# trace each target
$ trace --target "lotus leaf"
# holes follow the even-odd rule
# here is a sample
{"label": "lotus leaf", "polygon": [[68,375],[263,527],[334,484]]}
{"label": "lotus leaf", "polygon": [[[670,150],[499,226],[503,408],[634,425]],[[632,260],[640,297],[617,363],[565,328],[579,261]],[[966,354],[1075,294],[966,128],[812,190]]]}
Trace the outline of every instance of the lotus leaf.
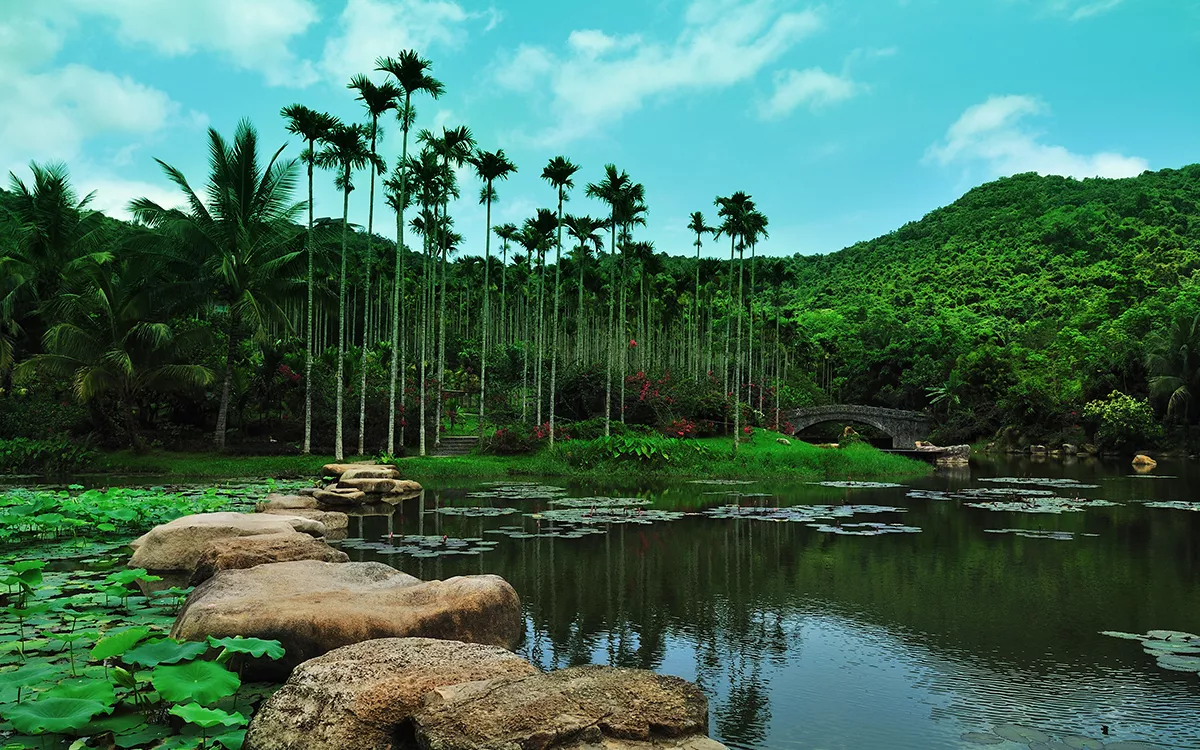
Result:
{"label": "lotus leaf", "polygon": [[1101,635],[1129,640],[1134,640],[1141,641],[1146,639],[1146,636],[1139,634],[1130,633],[1121,631],[1100,631]]}
{"label": "lotus leaf", "polygon": [[1157,657],[1157,663],[1162,668],[1175,671],[1194,672],[1200,673],[1200,656],[1173,654],[1165,654]]}
{"label": "lotus leaf", "polygon": [[57,733],[71,732],[85,727],[93,716],[108,710],[109,706],[101,701],[83,698],[57,697],[45,697],[37,700],[7,705],[0,708],[0,716],[10,721],[17,731],[28,734]]}
{"label": "lotus leaf", "polygon": [[497,517],[519,513],[518,509],[507,507],[469,506],[451,506],[436,509],[434,512],[445,515],[469,517]]}
{"label": "lotus leaf", "polygon": [[893,533],[917,533],[921,531],[920,527],[907,526],[899,524],[869,523],[858,523],[835,525],[816,523],[809,523],[808,526],[824,533],[831,533],[840,535],[871,536]]}
{"label": "lotus leaf", "polygon": [[150,628],[143,626],[125,628],[117,632],[112,632],[97,643],[91,651],[90,658],[95,661],[99,661],[123,654],[145,638],[150,634]]}
{"label": "lotus leaf", "polygon": [[1103,741],[1098,739],[1077,735],[1062,737],[1062,742],[1068,747],[1078,750],[1099,750],[1105,746]]}
{"label": "lotus leaf", "polygon": [[1200,639],[1200,635],[1187,632],[1170,630],[1149,630],[1146,637],[1150,639],[1156,639],[1178,641],[1190,641]]}
{"label": "lotus leaf", "polygon": [[551,505],[566,508],[587,509],[602,508],[625,508],[651,505],[651,501],[639,498],[582,497],[578,498],[563,498],[549,501]]}
{"label": "lotus leaf", "polygon": [[892,483],[882,482],[854,481],[823,481],[810,483],[822,486],[835,488],[858,489],[869,489],[900,488],[904,485]]}
{"label": "lotus leaf", "polygon": [[245,729],[240,729],[221,733],[210,738],[210,743],[215,743],[220,745],[228,750],[240,750],[243,744],[246,733]]}
{"label": "lotus leaf", "polygon": [[1046,742],[1050,740],[1050,736],[1035,728],[1023,726],[1015,724],[1001,724],[994,727],[993,731],[997,735],[1008,740],[1025,744],[1039,742]]}
{"label": "lotus leaf", "polygon": [[0,673],[0,680],[9,686],[21,688],[37,685],[47,681],[52,676],[61,672],[52,666],[44,663],[31,663],[19,668],[15,671]]}
{"label": "lotus leaf", "polygon": [[205,661],[192,661],[179,665],[160,665],[151,672],[150,681],[153,686],[165,700],[176,703],[192,700],[202,705],[206,705],[233,694],[241,684],[237,675],[227,669],[222,665]]}
{"label": "lotus leaf", "polygon": [[1156,501],[1152,502],[1146,502],[1143,504],[1147,507],[1163,509],[1171,509],[1200,512],[1200,503],[1194,503],[1183,501]]}
{"label": "lotus leaf", "polygon": [[179,642],[168,638],[142,644],[128,651],[120,657],[123,662],[149,668],[164,664],[171,664],[186,660],[193,659],[205,653],[209,647],[206,643],[188,642]]}
{"label": "lotus leaf", "polygon": [[43,694],[48,697],[82,698],[101,702],[110,707],[116,703],[116,695],[112,684],[107,681],[84,677],[82,678],[73,678],[61,681],[54,687]]}
{"label": "lotus leaf", "polygon": [[172,706],[168,712],[188,722],[206,729],[219,725],[228,726],[244,726],[248,721],[246,717],[239,713],[231,713],[218,709],[205,708],[195,703]]}
{"label": "lotus leaf", "polygon": [[266,657],[270,659],[278,659],[284,657],[285,649],[279,641],[236,636],[218,639],[210,636],[207,643],[215,648],[220,648],[232,654],[247,654],[256,658]]}

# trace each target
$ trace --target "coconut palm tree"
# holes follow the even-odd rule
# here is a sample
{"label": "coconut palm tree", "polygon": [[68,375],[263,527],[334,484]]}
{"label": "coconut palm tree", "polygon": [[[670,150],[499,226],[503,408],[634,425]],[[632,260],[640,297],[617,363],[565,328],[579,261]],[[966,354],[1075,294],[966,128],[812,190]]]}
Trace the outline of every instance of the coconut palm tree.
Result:
{"label": "coconut palm tree", "polygon": [[77,400],[87,403],[110,393],[119,405],[131,446],[139,451],[144,448],[135,413],[140,398],[148,391],[163,392],[201,388],[213,382],[213,372],[206,367],[181,361],[176,333],[166,322],[156,322],[152,296],[153,280],[136,270],[136,261],[91,258],[84,263],[80,273],[63,286],[52,305],[54,318],[60,321],[48,329],[43,340],[44,353],[35,355],[21,364],[17,372],[32,373],[39,368],[70,380]]}
{"label": "coconut palm tree", "polygon": [[605,417],[605,437],[611,434],[612,373],[614,356],[615,332],[614,328],[615,316],[616,263],[614,259],[616,242],[617,212],[624,195],[631,183],[629,175],[623,171],[619,172],[614,164],[606,164],[604,177],[599,183],[589,183],[586,188],[586,195],[607,204],[610,209],[610,218],[608,223],[610,231],[610,257],[612,278],[610,282],[608,340],[606,363]]}
{"label": "coconut palm tree", "polygon": [[572,177],[581,168],[562,156],[553,157],[543,170],[541,177],[552,185],[557,192],[555,260],[554,300],[550,349],[551,355],[551,374],[549,396],[549,442],[552,447],[555,441],[555,414],[556,380],[558,356],[562,231],[563,227],[563,204],[566,194],[574,185]]}
{"label": "coconut palm tree", "polygon": [[314,212],[313,199],[313,180],[316,150],[316,144],[326,136],[337,121],[330,114],[314,111],[298,103],[281,109],[281,116],[287,120],[287,130],[303,138],[308,146],[301,157],[307,167],[308,215],[305,247],[307,258],[307,284],[305,375],[305,427],[303,445],[303,454],[311,454],[312,414],[312,364],[315,339],[313,328],[313,231]]}
{"label": "coconut palm tree", "polygon": [[[428,130],[420,132],[418,138],[440,158],[443,172],[442,179],[445,186],[441,194],[441,215],[446,214],[450,197],[455,190],[453,168],[462,167],[472,156],[475,146],[475,140],[469,128],[464,125],[453,128],[443,127],[442,135],[436,136]],[[438,313],[438,352],[437,367],[439,387],[439,396],[436,403],[436,417],[435,448],[440,446],[442,413],[444,399],[441,385],[445,369],[445,317],[446,295],[446,264],[449,245],[444,239],[435,242],[435,248],[440,250],[440,299]]]}
{"label": "coconut palm tree", "polygon": [[157,159],[169,179],[181,189],[185,208],[164,208],[147,198],[134,199],[128,207],[136,220],[170,238],[199,273],[200,285],[192,284],[195,289],[215,289],[218,302],[226,311],[226,347],[222,391],[214,437],[219,450],[224,448],[235,355],[247,334],[263,339],[271,321],[288,319],[282,306],[293,285],[288,270],[300,254],[291,249],[298,236],[296,222],[305,204],[290,200],[296,181],[296,160],[279,161],[282,145],[263,167],[259,162],[257,133],[248,120],[241,121],[230,144],[214,129],[209,129],[210,172],[206,203],[199,198],[179,170]]}
{"label": "coconut palm tree", "polygon": [[480,436],[484,434],[486,375],[490,321],[490,239],[492,234],[491,219],[491,206],[495,196],[494,184],[498,180],[504,180],[517,171],[516,167],[505,155],[502,149],[492,152],[478,150],[472,159],[478,177],[484,183],[480,196],[480,203],[486,204],[486,217],[484,271],[484,299],[483,310],[479,406],[479,413],[478,417]]}
{"label": "coconut palm tree", "polygon": [[377,85],[366,76],[361,74],[352,78],[346,87],[357,92],[356,100],[361,101],[369,118],[370,158],[375,167],[370,172],[366,258],[363,267],[364,278],[363,287],[364,292],[362,341],[358,454],[365,454],[365,416],[368,364],[371,275],[371,267],[374,261],[372,249],[376,174],[384,172],[386,168],[377,153],[377,140],[379,132],[379,117],[396,108],[400,89],[390,81]]}
{"label": "coconut palm tree", "polygon": [[[695,289],[693,296],[693,311],[692,326],[696,329],[697,343],[697,352],[699,349],[699,322],[700,276],[700,254],[703,243],[703,235],[712,234],[716,231],[713,227],[708,226],[701,211],[695,211],[690,216],[688,230],[694,232],[696,236],[694,243],[696,250]],[[704,373],[703,363],[698,355],[696,359],[697,373],[698,377],[702,377]]]}
{"label": "coconut palm tree", "polygon": [[[412,95],[423,93],[437,100],[445,90],[443,84],[428,73],[432,63],[413,50],[404,50],[396,58],[381,57],[376,60],[376,70],[386,72],[392,76],[404,94],[404,101],[398,112],[402,130],[402,145],[401,164],[408,161],[408,135],[415,116],[412,101]],[[402,264],[404,220],[404,212],[409,204],[408,193],[407,172],[401,171],[401,177],[398,224],[398,239],[396,247],[396,277],[393,289],[393,329],[392,344],[393,354],[390,372],[389,411],[390,417],[387,442],[387,453],[394,456],[394,437],[396,416],[397,367],[394,353],[399,348],[400,328],[400,310],[403,297],[399,294],[402,281],[399,275]],[[401,388],[401,408],[403,409],[403,388]]]}
{"label": "coconut palm tree", "polygon": [[1147,368],[1151,376],[1149,383],[1151,395],[1167,399],[1167,419],[1176,418],[1181,419],[1186,427],[1191,424],[1194,402],[1200,397],[1200,315],[1179,314],[1174,318],[1169,328],[1152,336],[1146,361]]}
{"label": "coconut palm tree", "polygon": [[348,224],[348,206],[350,192],[354,189],[352,177],[354,170],[375,166],[367,143],[365,129],[359,125],[347,125],[338,123],[324,139],[324,147],[316,157],[319,167],[335,170],[335,186],[343,192],[343,209],[338,306],[339,332],[335,429],[335,459],[340,460],[344,457],[343,436],[344,414],[346,331],[346,292]]}

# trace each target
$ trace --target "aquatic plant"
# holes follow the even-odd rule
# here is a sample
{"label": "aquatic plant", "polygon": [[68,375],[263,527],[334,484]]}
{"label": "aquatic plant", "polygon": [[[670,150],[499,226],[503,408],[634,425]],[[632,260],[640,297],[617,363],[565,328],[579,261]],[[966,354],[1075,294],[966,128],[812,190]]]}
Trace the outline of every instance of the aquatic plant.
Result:
{"label": "aquatic plant", "polygon": [[674,521],[685,516],[685,512],[652,509],[624,506],[609,506],[609,507],[583,508],[576,507],[546,510],[539,513],[526,515],[531,518],[553,522],[580,525],[618,524],[640,524],[645,525],[662,521]]}
{"label": "aquatic plant", "polygon": [[1101,635],[1129,640],[1139,641],[1148,655],[1154,656],[1159,667],[1173,671],[1192,672],[1200,675],[1200,635],[1187,632],[1170,630],[1150,630],[1145,635],[1118,631],[1102,631]]}
{"label": "aquatic plant", "polygon": [[382,555],[405,555],[417,558],[432,558],[453,555],[477,555],[495,548],[496,542],[479,538],[455,538],[447,536],[429,535],[384,535],[381,543],[354,538],[343,540],[338,544],[344,549],[363,550]]}
{"label": "aquatic plant", "polygon": [[1163,509],[1169,509],[1200,512],[1200,503],[1189,502],[1185,501],[1147,501],[1142,504],[1147,507]]}
{"label": "aquatic plant", "polygon": [[781,507],[728,505],[709,509],[703,513],[713,518],[726,519],[751,518],[755,520],[810,523],[816,521],[826,521],[851,517],[862,514],[895,513],[904,513],[907,509],[890,506],[862,505],[801,505]]}
{"label": "aquatic plant", "polygon": [[1027,538],[1048,539],[1062,541],[1067,541],[1074,540],[1076,536],[1087,537],[1096,537],[1100,535],[1092,533],[1078,533],[1067,531],[1032,529],[1010,529],[984,529],[985,533],[1000,534],[1010,534],[1021,537]]}
{"label": "aquatic plant", "polygon": [[876,536],[885,534],[906,533],[918,533],[922,530],[918,527],[904,525],[873,522],[864,522],[860,523],[838,524],[811,523],[806,525],[823,533],[829,533],[841,535],[866,536]]}
{"label": "aquatic plant", "polygon": [[433,512],[445,515],[468,517],[497,517],[519,513],[517,509],[509,507],[467,506],[449,506],[435,509]]}
{"label": "aquatic plant", "polygon": [[870,489],[901,488],[903,485],[885,482],[855,481],[822,481],[808,483],[833,488],[858,489]]}
{"label": "aquatic plant", "polygon": [[549,504],[557,507],[574,508],[586,508],[590,509],[601,508],[625,508],[647,506],[651,504],[650,500],[639,498],[584,497],[577,498],[563,498],[551,500]]}

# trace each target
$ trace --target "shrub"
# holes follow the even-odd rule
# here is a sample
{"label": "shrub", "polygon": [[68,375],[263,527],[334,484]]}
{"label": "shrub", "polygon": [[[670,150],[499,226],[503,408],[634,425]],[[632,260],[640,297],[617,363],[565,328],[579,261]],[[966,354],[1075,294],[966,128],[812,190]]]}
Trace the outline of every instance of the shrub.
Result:
{"label": "shrub", "polygon": [[39,440],[24,438],[0,439],[0,473],[64,474],[83,471],[92,467],[97,457],[96,451],[84,441],[73,440],[61,438]]}
{"label": "shrub", "polygon": [[562,449],[560,453],[569,466],[580,468],[592,468],[609,461],[634,464],[646,468],[661,468],[665,466],[685,466],[691,464],[698,464],[713,456],[708,448],[694,441],[656,436],[615,435],[588,441],[575,441]]}
{"label": "shrub", "polygon": [[497,455],[512,455],[529,452],[538,446],[536,439],[522,431],[520,427],[506,427],[497,429],[491,436],[487,436],[482,442],[481,447],[482,452]]}
{"label": "shrub", "polygon": [[1162,427],[1156,420],[1148,401],[1134,398],[1118,391],[1113,391],[1107,398],[1091,401],[1084,407],[1084,417],[1096,425],[1096,443],[1101,449],[1119,451],[1142,446],[1162,438]]}

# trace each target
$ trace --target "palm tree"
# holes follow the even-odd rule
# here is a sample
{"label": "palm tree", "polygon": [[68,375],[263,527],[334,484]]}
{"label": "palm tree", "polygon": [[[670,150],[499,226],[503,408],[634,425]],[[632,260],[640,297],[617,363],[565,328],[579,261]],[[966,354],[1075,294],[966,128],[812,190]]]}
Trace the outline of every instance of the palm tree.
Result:
{"label": "palm tree", "polygon": [[311,454],[312,414],[312,364],[315,342],[313,326],[313,249],[312,234],[314,217],[313,194],[313,178],[317,143],[326,136],[337,121],[329,114],[314,111],[299,104],[294,104],[281,110],[281,116],[287,120],[287,131],[302,137],[308,146],[301,157],[307,167],[308,207],[308,216],[305,246],[307,257],[307,293],[305,375],[305,428],[303,446],[303,454]]}
{"label": "palm tree", "polygon": [[359,125],[346,125],[338,123],[324,139],[325,146],[317,156],[317,164],[323,168],[335,170],[335,186],[343,192],[343,208],[338,307],[339,331],[335,433],[335,459],[340,460],[344,457],[343,436],[344,414],[346,330],[346,289],[348,224],[348,204],[350,192],[354,189],[352,178],[352,170],[365,168],[373,162],[366,140],[364,128]]}
{"label": "palm tree", "polygon": [[478,176],[484,183],[480,197],[480,202],[486,204],[485,252],[484,261],[484,302],[483,311],[479,407],[479,428],[481,438],[484,432],[486,377],[490,319],[490,238],[492,233],[491,220],[491,205],[495,197],[494,184],[496,180],[504,180],[517,171],[516,167],[505,155],[502,148],[494,152],[478,151],[472,160]]}
{"label": "palm tree", "polygon": [[366,259],[364,266],[364,291],[361,369],[358,455],[365,454],[365,425],[366,385],[368,366],[368,326],[370,311],[371,266],[374,261],[372,249],[376,174],[385,171],[384,164],[377,154],[378,120],[380,116],[397,107],[397,98],[401,93],[400,89],[389,81],[379,85],[374,84],[366,75],[356,75],[346,86],[358,92],[356,99],[362,102],[370,119],[370,159],[374,166],[370,173]]}
{"label": "palm tree", "polygon": [[520,229],[513,223],[505,223],[494,228],[493,232],[502,243],[502,256],[501,273],[502,277],[501,298],[501,326],[502,330],[507,324],[506,304],[507,300],[506,287],[508,252],[512,241],[516,240]]}
{"label": "palm tree", "polygon": [[[618,205],[617,218],[622,228],[622,245],[620,280],[620,300],[618,304],[620,312],[620,319],[617,325],[622,334],[622,342],[627,331],[627,299],[626,292],[628,276],[626,266],[627,252],[632,242],[632,227],[636,225],[645,225],[645,215],[648,210],[645,200],[644,184],[631,182],[622,193]],[[625,388],[629,347],[622,345],[620,349],[619,396],[618,401],[621,406],[621,422],[625,424]]]}
{"label": "palm tree", "polygon": [[[693,319],[692,324],[696,331],[697,341],[696,349],[699,350],[699,322],[700,276],[700,254],[703,243],[702,239],[705,234],[712,234],[717,230],[707,225],[702,212],[696,211],[690,215],[690,220],[687,228],[696,234],[694,245],[696,249],[695,289],[693,297]],[[704,373],[703,364],[699,355],[696,356],[698,377],[702,377]]]}
{"label": "palm tree", "polygon": [[608,343],[606,361],[605,424],[605,436],[609,436],[611,432],[612,374],[615,337],[614,323],[615,313],[616,264],[614,260],[616,239],[617,211],[623,195],[631,183],[629,176],[624,171],[618,172],[615,165],[609,164],[604,166],[605,176],[600,182],[587,184],[586,194],[609,205],[610,211],[609,227],[610,231],[610,262],[612,263],[609,305]]}
{"label": "palm tree", "polygon": [[603,221],[587,216],[566,215],[563,219],[563,224],[567,229],[569,235],[576,243],[575,261],[578,268],[578,292],[577,315],[578,357],[582,361],[583,353],[583,323],[582,318],[584,287],[584,270],[589,246],[594,247],[598,253],[603,248],[603,239],[598,231],[606,225]]}
{"label": "palm tree", "polygon": [[[756,244],[760,239],[770,237],[767,231],[768,221],[766,216],[756,209],[752,209],[745,216],[743,229],[744,233],[744,243],[750,247],[751,253],[749,307],[750,313],[747,339],[749,346],[747,369],[747,383],[753,384],[754,340],[754,309]],[[759,383],[760,411],[763,391]]]}
{"label": "palm tree", "polygon": [[[432,63],[412,50],[403,50],[397,58],[383,57],[376,60],[376,70],[389,73],[404,93],[404,102],[398,113],[402,129],[402,145],[401,164],[408,161],[408,135],[415,116],[411,100],[414,94],[425,93],[435,100],[444,92],[444,85],[428,73]],[[393,289],[393,329],[392,344],[393,354],[390,373],[389,410],[390,414],[387,443],[387,453],[394,456],[394,437],[396,416],[397,368],[395,353],[400,345],[400,310],[402,303],[400,270],[402,266],[404,219],[404,212],[409,204],[408,194],[407,171],[401,171],[401,178],[396,253],[396,277]],[[401,406],[403,410],[403,388],[401,388]],[[424,436],[424,425],[420,433]]]}
{"label": "palm tree", "polygon": [[[418,138],[435,152],[441,160],[445,188],[441,192],[441,206],[442,215],[446,214],[454,183],[454,175],[451,169],[461,167],[470,159],[475,147],[475,139],[467,126],[459,126],[455,128],[443,128],[442,136],[435,136],[429,131],[422,131]],[[449,245],[443,238],[434,244],[440,252],[440,298],[438,314],[438,353],[437,366],[439,394],[436,404],[436,417],[435,448],[440,446],[444,390],[441,386],[445,369],[445,317],[446,295],[446,264]]]}
{"label": "palm tree", "polygon": [[1168,399],[1167,418],[1181,418],[1186,428],[1191,423],[1192,405],[1200,395],[1200,314],[1193,316],[1179,314],[1166,331],[1157,333],[1151,337],[1146,363],[1151,376],[1149,383],[1151,395]]}
{"label": "palm tree", "polygon": [[536,406],[535,412],[536,424],[542,425],[542,383],[545,336],[544,305],[545,297],[545,255],[554,232],[559,225],[555,212],[542,208],[537,210],[535,217],[526,220],[525,229],[532,244],[528,246],[532,251],[536,251],[538,259],[538,303],[537,312],[535,378]]}
{"label": "palm tree", "polygon": [[[717,233],[729,236],[731,241],[731,272],[729,281],[731,302],[732,297],[734,253],[736,249],[742,262],[738,263],[737,274],[738,278],[737,325],[737,350],[734,365],[733,402],[733,453],[737,452],[740,427],[740,387],[742,300],[742,266],[745,258],[740,257],[746,243],[742,239],[745,232],[746,216],[755,209],[749,195],[739,191],[727,198],[719,197],[713,202],[719,207],[718,215],[724,219]],[[726,370],[725,390],[729,393],[728,374],[728,363],[732,326],[727,324],[725,348]]]}
{"label": "palm tree", "polygon": [[43,339],[44,353],[35,355],[21,364],[17,371],[29,374],[39,368],[71,380],[73,392],[80,402],[90,402],[111,393],[119,405],[132,448],[139,451],[144,448],[134,411],[143,393],[202,388],[213,381],[213,372],[201,365],[180,362],[176,334],[166,322],[153,322],[154,308],[151,296],[152,280],[133,271],[134,262],[90,258],[81,274],[65,286],[52,306],[56,318],[61,320],[47,331]]}
{"label": "palm tree", "polygon": [[557,200],[555,259],[554,303],[552,323],[551,354],[551,375],[549,397],[549,444],[554,445],[556,381],[558,353],[558,343],[560,304],[560,289],[563,206],[566,192],[574,187],[572,177],[581,168],[562,156],[552,158],[542,172],[542,178],[550,183],[557,191]]}
{"label": "palm tree", "polygon": [[422,235],[424,248],[422,267],[421,321],[419,364],[419,418],[420,424],[418,441],[419,455],[426,455],[427,434],[426,405],[426,395],[429,334],[432,318],[431,310],[434,287],[434,279],[430,269],[430,257],[435,246],[434,241],[437,220],[436,208],[442,188],[444,173],[433,150],[425,149],[416,157],[409,157],[405,172],[411,176],[421,203],[421,212],[412,222],[413,229]]}
{"label": "palm tree", "polygon": [[282,304],[294,285],[287,269],[300,255],[291,249],[298,235],[295,223],[305,203],[290,201],[296,182],[296,160],[279,161],[282,145],[260,169],[257,132],[245,119],[238,125],[232,145],[210,127],[210,168],[207,204],[196,195],[180,171],[157,159],[170,180],[180,188],[185,200],[184,209],[166,209],[145,197],[132,201],[128,206],[135,219],[149,227],[161,229],[164,237],[177,241],[188,261],[199,268],[201,284],[196,289],[215,289],[219,303],[227,310],[226,347],[222,391],[215,433],[217,448],[224,449],[235,354],[248,326],[251,336],[264,338],[271,320],[287,320]]}

